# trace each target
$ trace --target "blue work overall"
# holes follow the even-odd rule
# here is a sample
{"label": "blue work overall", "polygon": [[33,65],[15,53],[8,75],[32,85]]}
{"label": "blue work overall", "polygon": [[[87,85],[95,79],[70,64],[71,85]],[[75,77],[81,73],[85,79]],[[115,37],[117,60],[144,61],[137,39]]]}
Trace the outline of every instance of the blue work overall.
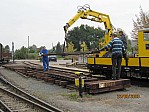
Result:
{"label": "blue work overall", "polygon": [[[43,68],[44,68],[44,71],[48,70],[49,69],[49,59],[48,59],[48,55],[45,54],[48,54],[48,50],[47,49],[44,50],[43,48],[40,52],[40,54],[42,54],[43,56],[42,56]],[[45,56],[44,56],[45,55]]]}

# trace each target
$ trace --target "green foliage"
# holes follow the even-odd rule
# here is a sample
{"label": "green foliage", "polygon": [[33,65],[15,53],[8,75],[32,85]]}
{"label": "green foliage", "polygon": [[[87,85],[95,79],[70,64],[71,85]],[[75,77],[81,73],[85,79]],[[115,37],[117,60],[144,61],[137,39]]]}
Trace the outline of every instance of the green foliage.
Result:
{"label": "green foliage", "polygon": [[5,53],[10,52],[10,48],[9,45],[6,45],[3,49],[3,50]]}
{"label": "green foliage", "polygon": [[73,58],[70,56],[66,56],[62,59],[67,60],[71,60]]}
{"label": "green foliage", "polygon": [[58,53],[62,53],[62,49],[60,43],[61,42],[58,42],[56,48],[55,52]]}
{"label": "green foliage", "polygon": [[64,94],[62,95],[67,97],[72,101],[77,101],[79,97],[77,94],[78,93],[71,93],[67,94]]}
{"label": "green foliage", "polygon": [[23,46],[22,48],[15,51],[15,59],[28,59],[26,58],[31,59],[38,59],[38,53],[29,53],[28,55],[27,51],[28,49]]}
{"label": "green foliage", "polygon": [[27,53],[28,49],[23,46],[22,48],[15,51],[15,59],[26,59],[27,57]]}
{"label": "green foliage", "polygon": [[69,98],[74,101],[78,99],[80,97],[76,94],[69,94]]}
{"label": "green foliage", "polygon": [[35,53],[35,50],[31,49],[29,49],[29,53]]}
{"label": "green foliage", "polygon": [[86,100],[87,101],[94,98],[92,98],[92,95],[88,94],[84,94],[82,99],[81,97],[80,99],[80,95],[79,97],[78,92],[70,92],[72,93],[63,94],[61,95],[67,97],[68,99],[72,101],[76,101],[80,102],[81,101],[82,102]]}
{"label": "green foliage", "polygon": [[29,53],[35,53],[37,50],[37,46],[33,44],[33,45],[29,47]]}
{"label": "green foliage", "polygon": [[81,51],[84,52],[88,51],[87,46],[84,41],[81,45]]}
{"label": "green foliage", "polygon": [[68,44],[69,43],[72,42],[74,45],[74,49],[77,49],[75,50],[80,51],[81,47],[81,43],[84,42],[85,42],[86,46],[87,44],[87,49],[94,49],[98,47],[99,47],[99,40],[101,37],[102,39],[104,35],[104,31],[100,28],[97,28],[91,27],[87,25],[82,25],[79,27],[75,27],[70,31],[68,31],[68,36],[66,40]]}
{"label": "green foliage", "polygon": [[74,44],[71,42],[67,44],[67,52],[75,52],[77,50],[75,49],[74,48]]}
{"label": "green foliage", "polygon": [[50,51],[50,53],[55,53],[56,51],[56,47],[54,47],[48,51]]}
{"label": "green foliage", "polygon": [[36,53],[29,53],[28,55],[28,59],[38,59],[38,54]]}
{"label": "green foliage", "polygon": [[127,51],[128,53],[132,52],[131,41],[132,40],[128,39],[127,44]]}
{"label": "green foliage", "polygon": [[85,94],[84,97],[88,98],[92,98],[92,95],[88,94]]}

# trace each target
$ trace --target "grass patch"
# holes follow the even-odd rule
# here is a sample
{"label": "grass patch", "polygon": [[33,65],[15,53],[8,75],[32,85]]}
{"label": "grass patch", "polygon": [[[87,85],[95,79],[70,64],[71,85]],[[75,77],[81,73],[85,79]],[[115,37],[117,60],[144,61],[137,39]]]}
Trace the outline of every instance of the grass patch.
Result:
{"label": "grass patch", "polygon": [[69,96],[68,96],[70,100],[76,101],[76,99],[77,101],[79,97],[76,93],[74,94],[69,94]]}
{"label": "grass patch", "polygon": [[82,96],[86,98],[91,98],[93,96],[89,94],[85,94],[85,95]]}
{"label": "grass patch", "polygon": [[81,101],[81,102],[86,100],[92,98],[92,95],[86,94],[83,95],[83,98],[80,97],[78,93],[70,93],[66,94],[62,94],[62,96],[67,97],[69,100],[74,101]]}
{"label": "grass patch", "polygon": [[68,98],[69,100],[73,101],[77,101],[79,97],[77,94],[78,93],[70,93],[68,94],[62,94],[62,96],[64,96]]}

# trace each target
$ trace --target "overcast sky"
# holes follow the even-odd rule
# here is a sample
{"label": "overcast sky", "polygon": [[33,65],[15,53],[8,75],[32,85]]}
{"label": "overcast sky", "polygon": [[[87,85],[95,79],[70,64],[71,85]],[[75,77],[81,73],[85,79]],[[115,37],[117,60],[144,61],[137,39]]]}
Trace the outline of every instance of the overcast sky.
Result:
{"label": "overcast sky", "polygon": [[[122,28],[129,36],[133,26],[132,20],[135,19],[135,14],[139,15],[140,9],[140,5],[144,11],[147,12],[149,11],[149,4],[148,0],[0,0],[0,44],[1,42],[4,46],[8,44],[11,48],[11,43],[14,42],[15,44],[15,49],[19,49],[23,46],[27,47],[28,43],[27,39],[29,35],[30,39],[30,45],[36,44],[38,48],[39,47],[45,45],[48,49],[52,48],[52,42],[54,46],[55,45],[59,42],[58,41],[62,44],[64,40],[64,32],[63,27],[77,12],[77,6],[81,6],[87,4],[89,4],[92,10],[99,12],[104,13],[109,15],[112,23],[116,28]],[[103,23],[95,23],[87,20],[83,20],[79,19],[75,24],[70,27],[70,29],[74,27],[79,26],[82,24],[87,24],[91,26],[99,27],[103,27]]]}

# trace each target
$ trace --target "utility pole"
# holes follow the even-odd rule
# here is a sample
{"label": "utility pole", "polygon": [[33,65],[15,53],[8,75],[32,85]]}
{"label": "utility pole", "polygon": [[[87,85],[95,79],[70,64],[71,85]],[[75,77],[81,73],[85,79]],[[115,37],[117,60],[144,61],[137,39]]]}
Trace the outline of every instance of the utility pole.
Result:
{"label": "utility pole", "polygon": [[12,58],[14,64],[14,42],[12,42]]}
{"label": "utility pole", "polygon": [[28,49],[27,58],[29,58],[29,35],[28,38]]}
{"label": "utility pole", "polygon": [[52,52],[54,52],[53,43],[52,41]]}
{"label": "utility pole", "polygon": [[[83,64],[84,62],[84,52],[83,54]],[[84,45],[83,47],[83,53],[84,51]]]}

